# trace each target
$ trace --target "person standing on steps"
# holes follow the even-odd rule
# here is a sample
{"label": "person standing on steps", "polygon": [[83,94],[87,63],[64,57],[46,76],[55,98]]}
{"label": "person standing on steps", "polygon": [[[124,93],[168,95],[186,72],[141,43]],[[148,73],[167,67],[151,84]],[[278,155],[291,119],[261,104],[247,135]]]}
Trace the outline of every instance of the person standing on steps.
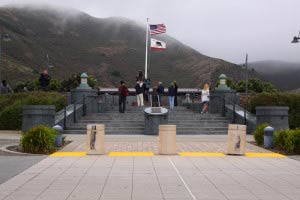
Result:
{"label": "person standing on steps", "polygon": [[146,79],[146,80],[144,84],[144,100],[147,102],[149,102],[149,92],[151,85],[150,78]]}
{"label": "person standing on steps", "polygon": [[159,97],[159,105],[162,106],[162,97],[164,93],[164,85],[163,87],[162,82],[158,82],[158,86],[156,92],[157,90],[158,99]]}
{"label": "person standing on steps", "polygon": [[159,101],[157,91],[157,87],[155,87],[157,86],[153,87],[152,98],[152,107],[159,107]]}
{"label": "person standing on steps", "polygon": [[174,105],[175,93],[175,89],[173,81],[170,85],[169,89],[168,87],[169,101],[169,106],[171,111],[175,110],[174,109]]}
{"label": "person standing on steps", "polygon": [[126,108],[126,98],[129,94],[129,91],[125,84],[123,80],[121,80],[120,83],[120,85],[118,89],[119,99],[119,111],[120,113],[124,113]]}
{"label": "person standing on steps", "polygon": [[141,81],[137,81],[135,88],[136,92],[137,102],[138,107],[144,106],[143,99],[144,101],[143,92],[143,82]]}
{"label": "person standing on steps", "polygon": [[201,91],[201,95],[202,109],[201,114],[206,113],[208,113],[209,103],[209,96],[210,94],[209,89],[209,85],[206,83]]}
{"label": "person standing on steps", "polygon": [[178,92],[178,86],[176,80],[174,81],[175,95],[174,102],[174,106],[178,106],[177,94]]}

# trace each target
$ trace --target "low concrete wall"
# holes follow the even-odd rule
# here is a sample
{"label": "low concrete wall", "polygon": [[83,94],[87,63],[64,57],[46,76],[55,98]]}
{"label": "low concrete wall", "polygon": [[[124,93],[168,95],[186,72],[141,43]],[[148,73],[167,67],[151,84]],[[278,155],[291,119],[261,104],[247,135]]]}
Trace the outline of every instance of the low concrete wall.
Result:
{"label": "low concrete wall", "polygon": [[283,106],[257,106],[256,109],[257,125],[264,124],[262,123],[267,123],[272,126],[275,130],[275,131],[283,129],[289,129],[288,116],[289,107]]}
{"label": "low concrete wall", "polygon": [[56,114],[54,105],[25,105],[21,108],[23,109],[22,130],[25,133],[30,129],[34,127],[39,125],[43,125],[51,127],[55,125],[55,116]]}

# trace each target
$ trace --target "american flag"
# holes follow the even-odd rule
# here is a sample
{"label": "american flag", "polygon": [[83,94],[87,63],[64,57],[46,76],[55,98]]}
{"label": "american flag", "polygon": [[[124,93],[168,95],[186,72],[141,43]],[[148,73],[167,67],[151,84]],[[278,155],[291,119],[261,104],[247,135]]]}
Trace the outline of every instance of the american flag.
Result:
{"label": "american flag", "polygon": [[150,34],[153,35],[157,34],[166,33],[166,26],[163,24],[158,24],[154,25],[150,25]]}

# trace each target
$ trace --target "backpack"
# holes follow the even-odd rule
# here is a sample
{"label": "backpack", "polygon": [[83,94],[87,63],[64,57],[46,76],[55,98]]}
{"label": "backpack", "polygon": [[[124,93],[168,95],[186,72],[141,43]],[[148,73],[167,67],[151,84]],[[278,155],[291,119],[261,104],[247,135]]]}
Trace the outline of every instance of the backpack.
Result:
{"label": "backpack", "polygon": [[124,91],[124,96],[129,96],[129,90],[126,88],[124,88],[125,92]]}

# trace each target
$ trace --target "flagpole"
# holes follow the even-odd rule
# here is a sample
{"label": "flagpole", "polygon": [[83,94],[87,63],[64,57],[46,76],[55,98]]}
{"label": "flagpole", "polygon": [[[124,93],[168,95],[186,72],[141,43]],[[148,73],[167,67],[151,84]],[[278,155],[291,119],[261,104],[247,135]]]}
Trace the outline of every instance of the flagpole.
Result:
{"label": "flagpole", "polygon": [[148,44],[149,38],[148,40],[149,36],[149,18],[147,18],[147,22],[146,35],[146,46],[145,61],[145,79],[149,78],[148,77]]}

